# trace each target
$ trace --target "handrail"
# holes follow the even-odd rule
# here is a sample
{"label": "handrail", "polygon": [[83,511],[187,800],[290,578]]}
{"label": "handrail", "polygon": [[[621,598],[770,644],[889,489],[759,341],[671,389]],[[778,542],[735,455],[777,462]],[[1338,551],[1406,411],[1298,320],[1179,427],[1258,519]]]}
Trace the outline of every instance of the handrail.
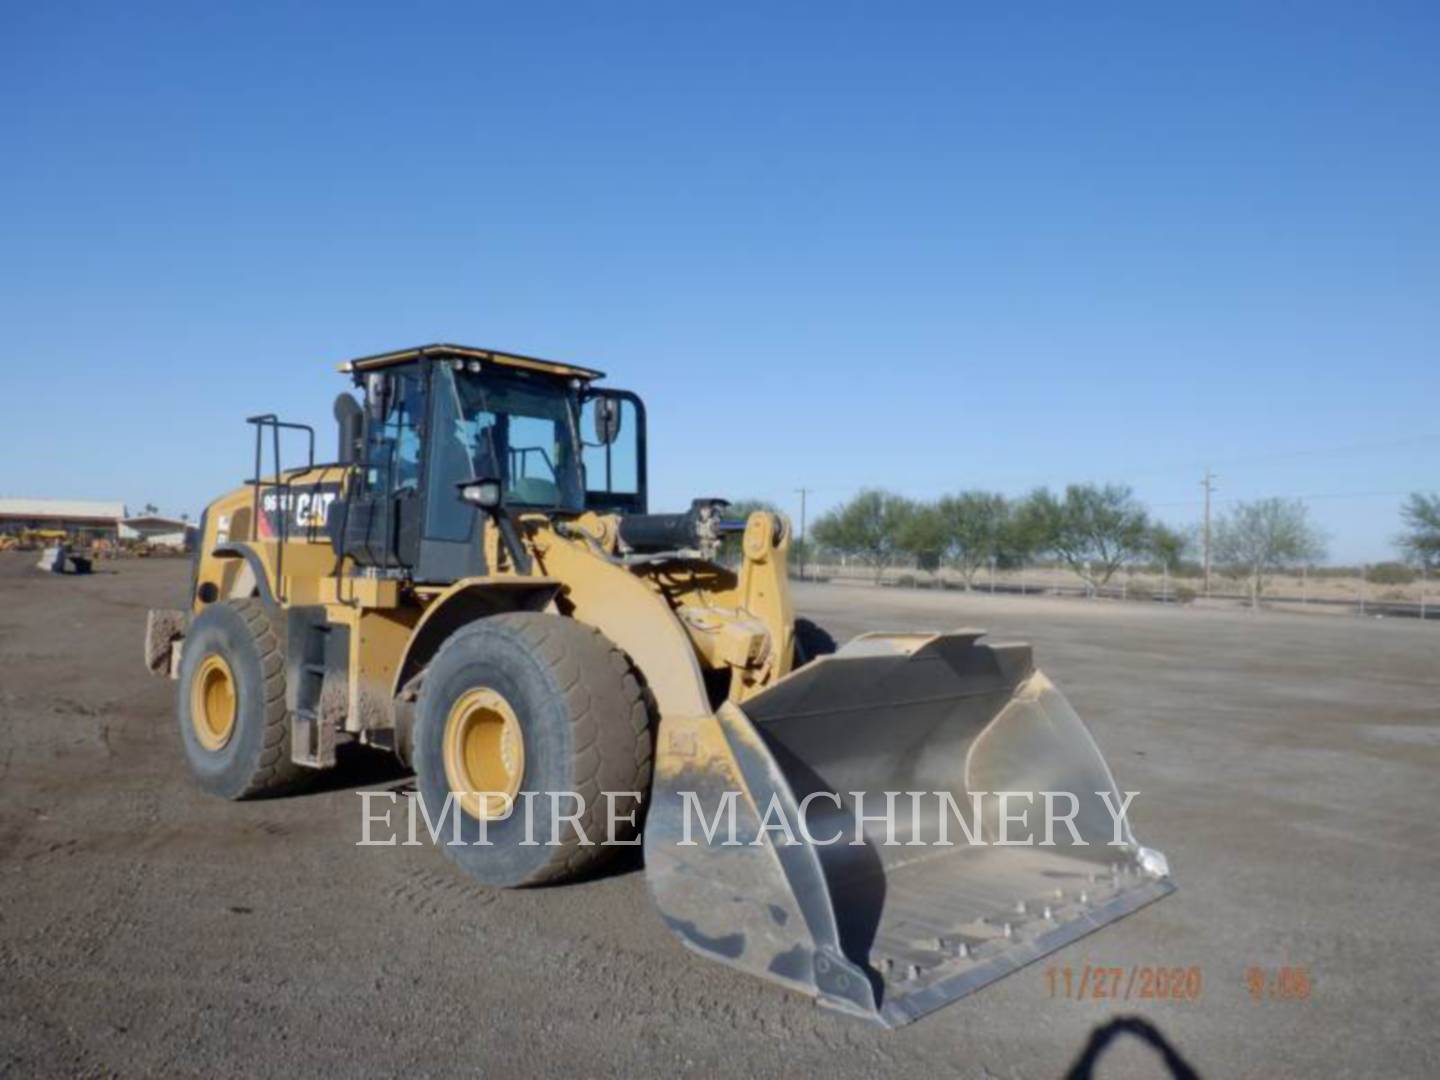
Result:
{"label": "handrail", "polygon": [[280,429],[304,431],[308,437],[306,472],[314,468],[315,431],[311,425],[280,420],[273,412],[245,418],[247,423],[255,426],[256,433],[254,478],[248,482],[254,485],[252,512],[252,541],[258,541],[261,516],[261,487],[263,483],[263,437],[266,427],[270,429],[272,437],[272,458],[275,470],[272,484],[279,498],[277,519],[280,523],[277,540],[275,596],[283,603],[283,562],[285,545],[288,539],[290,483],[285,479],[281,463]]}

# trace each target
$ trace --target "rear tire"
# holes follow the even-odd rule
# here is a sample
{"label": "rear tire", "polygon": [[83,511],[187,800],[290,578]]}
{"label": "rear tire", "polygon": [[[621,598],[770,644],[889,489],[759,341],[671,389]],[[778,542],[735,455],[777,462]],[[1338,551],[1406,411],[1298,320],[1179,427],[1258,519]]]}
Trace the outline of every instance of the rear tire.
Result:
{"label": "rear tire", "polygon": [[211,604],[194,619],[183,641],[178,684],[178,714],[182,740],[189,765],[199,785],[209,793],[232,800],[282,794],[303,785],[311,773],[291,761],[290,716],[287,710],[283,636],[276,632],[261,600],[247,598]]}
{"label": "rear tire", "polygon": [[[594,628],[554,614],[519,612],[484,618],[458,631],[443,645],[426,672],[416,711],[414,753],[417,787],[444,853],[474,878],[486,884],[509,887],[554,883],[591,873],[617,853],[615,845],[604,845],[611,811],[604,792],[613,792],[614,840],[628,840],[638,834],[640,814],[649,791],[653,752],[651,697],[628,658]],[[472,799],[465,809],[454,776],[507,776],[512,767],[524,774],[512,777],[518,795],[508,818],[492,813],[482,824],[474,809],[482,801]],[[498,735],[472,759],[455,751],[456,724],[463,723],[467,706],[520,727],[518,748]],[[552,838],[552,792],[574,792],[584,800],[577,833],[573,822],[562,822]],[[579,809],[572,798],[558,797],[561,814]],[[495,755],[504,755],[508,763],[497,775],[491,766]],[[468,783],[475,790],[501,790]]]}

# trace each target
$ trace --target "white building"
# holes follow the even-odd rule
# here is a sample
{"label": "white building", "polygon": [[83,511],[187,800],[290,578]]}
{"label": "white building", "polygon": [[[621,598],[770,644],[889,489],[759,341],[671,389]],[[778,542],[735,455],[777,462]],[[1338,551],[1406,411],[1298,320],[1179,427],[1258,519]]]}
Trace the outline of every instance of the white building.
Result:
{"label": "white building", "polygon": [[198,532],[195,526],[183,520],[156,516],[140,516],[121,519],[117,527],[120,540],[143,541],[147,546],[169,548],[177,550],[192,550]]}

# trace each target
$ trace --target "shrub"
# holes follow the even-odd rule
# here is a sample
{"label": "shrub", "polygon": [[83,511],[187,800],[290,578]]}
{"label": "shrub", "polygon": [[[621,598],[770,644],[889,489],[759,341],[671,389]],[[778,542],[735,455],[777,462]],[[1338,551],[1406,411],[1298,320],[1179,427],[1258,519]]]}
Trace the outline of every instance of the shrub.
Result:
{"label": "shrub", "polygon": [[1415,581],[1417,574],[1413,569],[1400,562],[1384,562],[1369,567],[1365,577],[1367,582],[1378,585],[1407,585]]}

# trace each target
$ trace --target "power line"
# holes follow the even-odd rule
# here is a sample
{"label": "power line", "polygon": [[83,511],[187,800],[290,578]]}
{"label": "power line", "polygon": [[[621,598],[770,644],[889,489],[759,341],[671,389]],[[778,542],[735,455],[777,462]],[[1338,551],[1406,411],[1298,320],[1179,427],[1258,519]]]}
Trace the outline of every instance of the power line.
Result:
{"label": "power line", "polygon": [[[1215,499],[1216,503],[1232,503],[1263,498],[1281,498],[1305,501],[1331,499],[1350,499],[1392,497],[1406,497],[1414,492],[1408,490],[1387,491],[1329,492],[1294,494],[1264,494],[1252,496],[1239,495]],[[1153,508],[1192,506],[1203,501],[1199,498],[1147,503]]]}
{"label": "power line", "polygon": [[1221,459],[1220,464],[1248,463],[1284,459],[1317,456],[1325,456],[1330,454],[1370,449],[1387,449],[1419,443],[1440,441],[1440,434],[1426,434],[1387,440],[1362,442],[1243,456]]}
{"label": "power line", "polygon": [[1191,471],[1197,469],[1209,469],[1214,463],[1228,466],[1329,456],[1336,454],[1378,449],[1389,449],[1420,444],[1440,442],[1440,432],[1386,440],[1369,441],[1254,454],[1246,454],[1203,461],[1157,466],[1141,470],[1126,470],[1126,477],[1143,477]]}

